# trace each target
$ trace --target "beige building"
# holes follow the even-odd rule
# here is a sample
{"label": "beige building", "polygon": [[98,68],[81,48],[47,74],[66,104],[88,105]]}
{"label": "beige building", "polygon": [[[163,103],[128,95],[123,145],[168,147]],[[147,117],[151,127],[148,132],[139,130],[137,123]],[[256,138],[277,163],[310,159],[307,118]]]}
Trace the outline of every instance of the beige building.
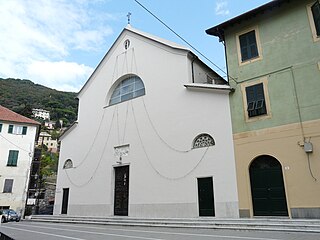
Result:
{"label": "beige building", "polygon": [[48,151],[56,153],[58,150],[58,140],[56,139],[52,139],[52,137],[49,133],[45,132],[41,132],[38,139],[37,146],[45,145],[48,149]]}
{"label": "beige building", "polygon": [[311,0],[293,1],[275,0],[207,30],[208,34],[216,36],[224,43],[226,54],[230,84],[235,90],[230,96],[233,133],[236,160],[240,215],[242,217],[273,216],[282,216],[294,218],[320,218],[320,81],[320,1]]}

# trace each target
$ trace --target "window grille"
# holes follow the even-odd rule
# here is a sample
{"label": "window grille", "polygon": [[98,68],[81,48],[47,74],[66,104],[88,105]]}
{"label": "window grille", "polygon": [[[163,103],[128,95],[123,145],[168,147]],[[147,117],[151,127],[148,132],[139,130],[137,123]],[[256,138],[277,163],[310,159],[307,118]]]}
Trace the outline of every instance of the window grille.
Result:
{"label": "window grille", "polygon": [[73,168],[73,163],[71,159],[67,159],[64,164],[63,167],[63,169],[66,169]]}
{"label": "window grille", "polygon": [[202,134],[198,136],[195,139],[193,144],[193,148],[200,148],[214,146],[215,144],[215,142],[213,138],[208,134]]}

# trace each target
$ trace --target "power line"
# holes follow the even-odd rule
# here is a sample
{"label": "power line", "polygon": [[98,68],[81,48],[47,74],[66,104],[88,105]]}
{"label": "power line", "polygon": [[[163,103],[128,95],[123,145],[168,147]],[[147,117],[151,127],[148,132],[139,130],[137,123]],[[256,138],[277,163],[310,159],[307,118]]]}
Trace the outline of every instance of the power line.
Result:
{"label": "power line", "polygon": [[30,154],[31,154],[31,151],[29,150],[25,150],[27,149],[22,148],[9,140],[2,135],[0,133],[0,137],[1,137],[8,142],[21,150],[26,152]]}
{"label": "power line", "polygon": [[148,154],[145,146],[143,142],[139,127],[137,121],[135,112],[134,108],[133,103],[134,102],[130,101],[134,122],[137,132],[138,137],[142,148],[148,162],[154,171],[161,177],[165,179],[173,181],[175,180],[179,180],[184,178],[191,174],[199,165],[205,157],[208,151],[210,146],[209,145],[203,153],[200,159],[196,164],[196,165],[183,175],[175,177],[170,177],[163,174],[155,167],[150,158]]}
{"label": "power line", "polygon": [[143,103],[144,109],[145,111],[151,126],[154,131],[160,140],[170,149],[177,152],[183,153],[187,153],[191,151],[193,149],[188,149],[184,150],[178,149],[172,146],[165,141],[161,136],[155,127],[151,119],[150,115],[148,111],[143,97],[141,98]]}
{"label": "power line", "polygon": [[[106,140],[106,141],[103,147],[100,157],[98,161],[98,163],[90,177],[87,181],[81,184],[78,184],[72,180],[68,173],[68,170],[70,169],[64,169],[66,170],[65,172],[67,177],[71,184],[79,188],[82,187],[83,187],[91,182],[95,176],[96,173],[99,168],[104,156],[104,154],[106,150],[109,140],[113,124],[115,116],[116,108],[114,108],[112,119],[110,125],[110,126]],[[74,167],[73,169],[75,169]]]}
{"label": "power line", "polygon": [[190,47],[200,55],[208,61],[219,70],[227,76],[229,77],[236,82],[236,80],[232,77],[220,67],[212,61],[197,49],[190,43],[186,40],[169,26],[163,21],[154,14],[149,10],[142,4],[137,0],[133,0],[139,5],[151,15],[162,24],[179,38]]}

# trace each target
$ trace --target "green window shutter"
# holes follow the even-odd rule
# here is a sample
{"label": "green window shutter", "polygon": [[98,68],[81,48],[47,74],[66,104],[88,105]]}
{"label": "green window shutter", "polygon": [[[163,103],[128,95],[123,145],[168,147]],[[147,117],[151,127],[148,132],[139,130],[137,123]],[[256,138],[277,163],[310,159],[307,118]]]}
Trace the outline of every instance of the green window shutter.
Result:
{"label": "green window shutter", "polygon": [[0,133],[2,130],[2,124],[0,122]]}
{"label": "green window shutter", "polygon": [[255,30],[253,30],[249,32],[239,36],[240,47],[241,51],[241,57],[242,61],[245,61],[259,56],[256,39]]}
{"label": "green window shutter", "polygon": [[13,133],[13,128],[14,126],[13,125],[9,125],[8,132],[9,133]]}
{"label": "green window shutter", "polygon": [[23,126],[22,135],[26,135],[27,133],[27,126]]}
{"label": "green window shutter", "polygon": [[17,166],[17,164],[19,152],[18,150],[10,150],[9,153],[8,161],[7,166]]}

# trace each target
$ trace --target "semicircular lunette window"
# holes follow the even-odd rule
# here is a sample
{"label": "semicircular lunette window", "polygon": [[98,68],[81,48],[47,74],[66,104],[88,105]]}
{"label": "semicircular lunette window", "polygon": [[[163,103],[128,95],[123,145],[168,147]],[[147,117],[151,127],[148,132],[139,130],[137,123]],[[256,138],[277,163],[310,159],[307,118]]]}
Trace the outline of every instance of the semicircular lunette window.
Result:
{"label": "semicircular lunette window", "polygon": [[73,168],[73,163],[71,159],[68,159],[64,162],[63,169],[66,169]]}
{"label": "semicircular lunette window", "polygon": [[113,105],[119,103],[138,97],[145,95],[145,88],[143,83],[141,79],[137,76],[130,76],[119,83],[112,93],[109,103],[109,105]]}
{"label": "semicircular lunette window", "polygon": [[202,135],[197,136],[194,141],[193,144],[193,148],[200,148],[214,146],[215,144],[215,142],[213,138],[208,134],[200,134]]}

